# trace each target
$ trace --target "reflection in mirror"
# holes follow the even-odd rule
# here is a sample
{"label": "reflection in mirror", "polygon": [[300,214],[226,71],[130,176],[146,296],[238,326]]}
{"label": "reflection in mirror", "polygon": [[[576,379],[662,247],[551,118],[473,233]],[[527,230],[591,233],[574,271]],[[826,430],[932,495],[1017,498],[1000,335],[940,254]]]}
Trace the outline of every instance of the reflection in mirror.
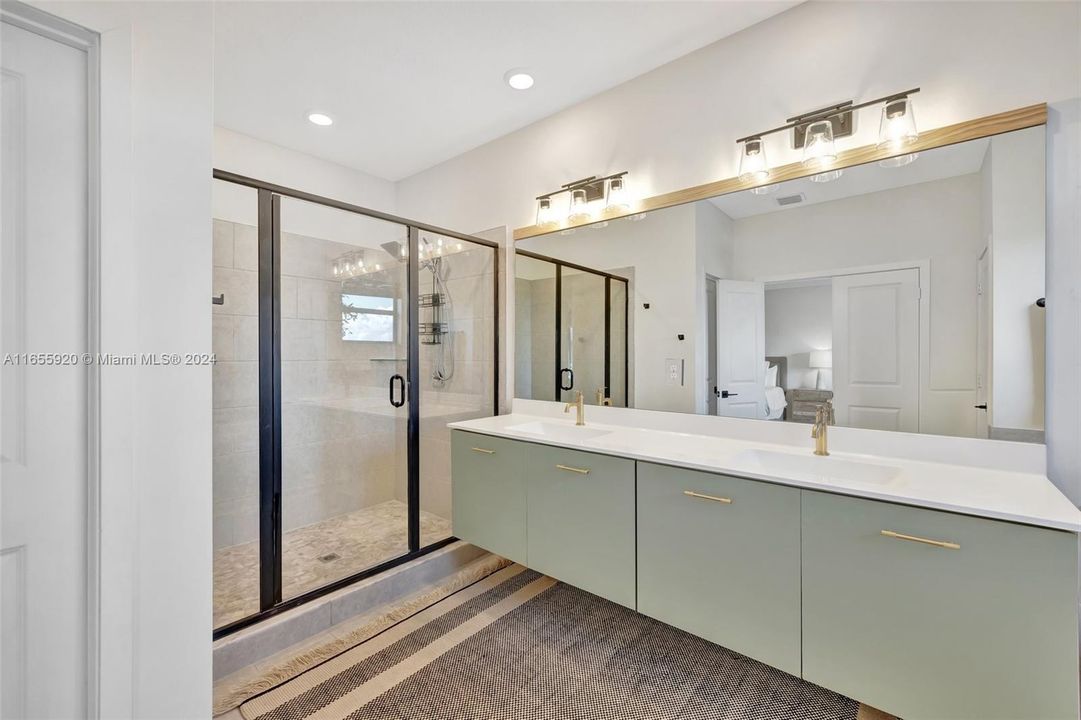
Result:
{"label": "reflection in mirror", "polygon": [[515,308],[516,348],[515,381],[521,395],[535,399],[573,401],[580,391],[587,404],[627,406],[628,389],[627,354],[629,331],[627,320],[628,280],[626,276],[519,251],[516,258]]}
{"label": "reflection in mirror", "polygon": [[[603,320],[602,297],[584,269],[625,278],[627,363],[609,363],[609,387],[624,371],[627,391],[617,404],[646,409],[723,415],[781,422],[813,422],[816,409],[828,399],[835,407],[837,424],[859,428],[1042,442],[1044,422],[1044,310],[1035,303],[1044,296],[1044,127],[1036,127],[922,152],[909,164],[888,167],[872,164],[847,168],[828,183],[807,178],[778,184],[772,193],[739,192],[578,230],[529,238],[518,242],[517,398],[558,399],[555,360],[572,365],[589,402],[596,380],[596,347],[585,348]],[[579,266],[564,273],[565,293],[557,292],[558,263],[539,261],[538,255]],[[562,339],[549,331],[555,317],[563,318]],[[612,295],[608,309],[624,306]],[[609,312],[609,327],[622,324]]]}

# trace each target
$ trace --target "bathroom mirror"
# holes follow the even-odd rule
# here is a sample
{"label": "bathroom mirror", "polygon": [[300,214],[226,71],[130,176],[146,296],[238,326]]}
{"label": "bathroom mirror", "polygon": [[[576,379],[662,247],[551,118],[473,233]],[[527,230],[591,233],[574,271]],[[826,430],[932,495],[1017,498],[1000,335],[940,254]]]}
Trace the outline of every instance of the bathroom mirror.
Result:
{"label": "bathroom mirror", "polygon": [[1041,126],[937,148],[882,165],[871,163],[587,226],[523,239],[516,244],[516,397],[568,401],[580,389],[588,403],[785,422],[812,422],[820,404],[831,400],[838,425],[884,430],[1042,442],[1044,422],[1045,137]]}

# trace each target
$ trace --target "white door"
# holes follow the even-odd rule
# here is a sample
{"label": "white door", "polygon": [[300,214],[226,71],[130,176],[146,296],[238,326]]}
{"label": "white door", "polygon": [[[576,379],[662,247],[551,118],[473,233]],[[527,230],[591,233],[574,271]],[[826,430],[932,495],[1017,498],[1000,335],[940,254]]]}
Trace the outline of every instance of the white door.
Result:
{"label": "white door", "polygon": [[991,413],[991,327],[990,247],[988,246],[980,256],[977,265],[977,368],[976,401],[974,411],[976,415],[976,437],[985,438],[989,437],[989,428]]}
{"label": "white door", "polygon": [[705,383],[707,414],[716,415],[718,410],[717,399],[717,305],[716,299],[717,283],[715,279],[707,277],[706,284],[707,330],[707,367]]}
{"label": "white door", "polygon": [[[79,356],[87,349],[88,66],[86,52],[2,22],[2,54],[0,192],[3,201],[0,228],[0,395],[0,718],[86,718],[87,556],[87,367]],[[62,364],[31,364],[34,353],[74,355],[57,359]]]}
{"label": "white door", "polygon": [[833,277],[833,321],[834,401],[837,425],[895,431],[919,432],[919,314],[920,284],[919,269],[910,269]]}
{"label": "white door", "polygon": [[717,415],[760,419],[767,416],[764,390],[765,368],[764,339],[764,284],[759,282],[717,280]]}

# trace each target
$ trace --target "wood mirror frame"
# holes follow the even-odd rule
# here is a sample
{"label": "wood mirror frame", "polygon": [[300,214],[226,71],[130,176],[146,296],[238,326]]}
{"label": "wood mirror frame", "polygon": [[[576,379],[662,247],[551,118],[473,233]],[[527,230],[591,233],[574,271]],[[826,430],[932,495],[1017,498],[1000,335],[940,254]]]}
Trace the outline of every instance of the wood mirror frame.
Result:
{"label": "wood mirror frame", "polygon": [[[1046,102],[922,132],[917,140],[907,145],[900,151],[871,144],[838,152],[836,161],[829,169],[844,169],[902,155],[930,150],[941,147],[1046,124],[1047,118]],[[628,210],[602,213],[587,221],[564,220],[553,226],[530,225],[514,229],[514,242],[559,231],[671,207],[757,187],[806,177],[819,173],[822,169],[808,169],[798,162],[771,168],[768,182],[745,181],[734,177],[637,200]]]}

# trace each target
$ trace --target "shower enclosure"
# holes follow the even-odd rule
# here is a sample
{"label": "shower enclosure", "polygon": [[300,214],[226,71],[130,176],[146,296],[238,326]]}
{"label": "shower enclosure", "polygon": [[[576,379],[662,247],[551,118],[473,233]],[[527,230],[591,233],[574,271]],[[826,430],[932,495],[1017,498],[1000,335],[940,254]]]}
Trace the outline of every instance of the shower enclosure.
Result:
{"label": "shower enclosure", "polygon": [[491,242],[222,171],[214,171],[214,633],[216,637],[447,544],[451,538],[450,439],[446,422],[497,414],[497,246]]}
{"label": "shower enclosure", "polygon": [[628,278],[618,275],[518,249],[515,254],[515,341],[516,353],[515,380],[516,396],[541,400],[571,401],[580,390],[587,404],[596,404],[603,396],[612,406],[627,407],[629,391],[628,350]]}

